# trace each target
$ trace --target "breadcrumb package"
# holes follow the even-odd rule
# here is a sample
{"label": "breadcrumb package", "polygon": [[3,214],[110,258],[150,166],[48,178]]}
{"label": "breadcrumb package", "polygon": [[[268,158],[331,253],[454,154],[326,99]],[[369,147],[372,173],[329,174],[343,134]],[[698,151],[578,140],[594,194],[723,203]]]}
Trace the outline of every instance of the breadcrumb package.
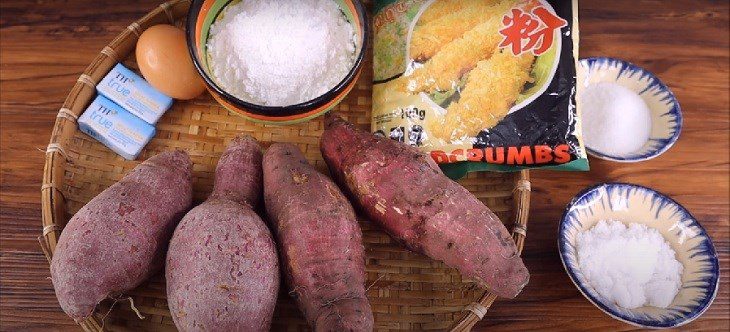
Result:
{"label": "breadcrumb package", "polygon": [[578,48],[577,0],[375,0],[375,12],[373,114],[372,128],[375,133],[418,147],[429,153],[451,178],[458,178],[471,171],[485,170],[508,171],[539,167],[569,170],[588,170],[588,164],[582,140],[576,101],[576,64]]}

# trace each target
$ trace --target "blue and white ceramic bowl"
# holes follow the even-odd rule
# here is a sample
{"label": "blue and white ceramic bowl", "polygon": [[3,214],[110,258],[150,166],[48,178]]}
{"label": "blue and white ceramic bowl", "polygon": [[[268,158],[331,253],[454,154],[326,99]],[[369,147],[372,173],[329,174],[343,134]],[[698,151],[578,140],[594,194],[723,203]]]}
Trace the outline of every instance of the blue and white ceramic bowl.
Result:
{"label": "blue and white ceramic bowl", "polygon": [[679,103],[669,88],[650,72],[631,63],[618,59],[603,57],[594,57],[580,60],[580,78],[578,84],[582,87],[601,82],[609,82],[618,84],[636,92],[647,105],[651,112],[652,127],[649,141],[639,150],[633,153],[625,155],[613,155],[597,151],[587,146],[587,152],[594,157],[617,162],[637,162],[652,159],[667,151],[678,139],[682,128],[682,115]]}
{"label": "blue and white ceramic bowl", "polygon": [[[714,247],[706,231],[688,211],[678,203],[670,198],[649,188],[635,185],[619,183],[608,183],[592,187],[578,194],[567,207],[559,227],[558,242],[561,259],[566,270],[572,281],[586,298],[604,312],[617,319],[636,326],[647,328],[671,328],[686,324],[700,316],[710,305],[717,294],[719,282],[719,271],[718,258]],[[599,221],[608,219],[617,220],[627,223],[640,223],[657,230],[662,234],[676,254],[677,260],[683,264],[682,287],[670,306],[666,309],[648,306],[633,309],[626,309],[604,300],[588,283],[579,269],[575,245],[578,233],[590,229]]]}

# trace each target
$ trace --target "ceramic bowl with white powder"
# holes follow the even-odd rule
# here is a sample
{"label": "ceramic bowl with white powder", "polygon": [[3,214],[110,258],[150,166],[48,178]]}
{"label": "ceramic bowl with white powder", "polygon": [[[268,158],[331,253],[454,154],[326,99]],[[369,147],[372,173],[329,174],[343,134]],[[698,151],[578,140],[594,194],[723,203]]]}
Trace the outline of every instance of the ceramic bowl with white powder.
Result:
{"label": "ceramic bowl with white powder", "polygon": [[282,124],[301,122],[317,116],[334,107],[354,86],[361,69],[367,42],[368,24],[365,18],[365,10],[360,1],[332,0],[307,0],[297,1],[275,0],[193,1],[188,17],[188,42],[196,67],[203,77],[213,96],[226,108],[253,121]]}
{"label": "ceramic bowl with white powder", "polygon": [[620,162],[636,162],[655,158],[669,149],[678,140],[682,126],[682,113],[678,102],[673,93],[653,74],[631,63],[618,59],[602,57],[581,59],[578,70],[579,74],[577,101],[584,140],[588,154],[598,158]]}
{"label": "ceramic bowl with white powder", "polygon": [[577,195],[567,207],[559,227],[558,242],[561,259],[569,276],[580,292],[600,309],[616,319],[641,327],[652,328],[669,328],[683,325],[695,319],[707,310],[717,294],[719,283],[719,264],[717,254],[710,238],[698,221],[681,205],[667,196],[645,187],[621,183],[608,183],[589,188]]}

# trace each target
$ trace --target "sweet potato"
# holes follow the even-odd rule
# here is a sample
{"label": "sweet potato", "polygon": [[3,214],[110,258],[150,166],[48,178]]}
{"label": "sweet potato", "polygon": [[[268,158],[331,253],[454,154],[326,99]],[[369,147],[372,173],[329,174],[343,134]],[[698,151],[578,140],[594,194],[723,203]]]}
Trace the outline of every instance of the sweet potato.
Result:
{"label": "sweet potato", "polygon": [[273,144],[264,155],[264,195],[267,214],[275,232],[289,289],[308,322],[317,331],[372,331],[373,315],[365,293],[365,266],[361,232],[351,205],[331,180],[313,168],[295,146],[290,144]]}
{"label": "sweet potato", "polygon": [[63,310],[76,321],[81,321],[90,316],[99,302],[111,296],[117,296],[134,288],[162,268],[166,249],[174,227],[191,205],[192,195],[191,161],[184,151],[162,153],[140,164],[117,183],[106,189],[80,209],[70,220],[61,234],[51,264],[51,275],[57,298]]}
{"label": "sweet potato", "polygon": [[267,331],[270,326],[279,286],[279,270],[276,248],[270,232],[265,224],[252,208],[259,203],[262,190],[261,147],[251,136],[234,139],[218,161],[213,192],[205,202],[188,213],[176,228],[168,250],[166,270],[168,303],[176,326],[182,331]]}
{"label": "sweet potato", "polygon": [[474,280],[481,286],[489,289],[496,295],[509,298],[515,297],[529,281],[529,274],[518,253],[514,242],[502,223],[488,208],[465,188],[445,176],[431,158],[413,147],[355,129],[352,125],[333,115],[327,115],[326,120],[326,129],[321,139],[321,151],[331,172],[342,186],[348,189],[351,196],[364,213],[391,235],[412,250],[442,261],[448,265],[458,269],[462,275]]}

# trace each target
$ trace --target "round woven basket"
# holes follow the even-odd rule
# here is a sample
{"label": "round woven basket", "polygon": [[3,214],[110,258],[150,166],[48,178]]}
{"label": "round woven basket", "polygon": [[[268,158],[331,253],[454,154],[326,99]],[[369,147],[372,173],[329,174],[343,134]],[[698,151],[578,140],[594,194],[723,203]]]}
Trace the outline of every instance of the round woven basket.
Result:
{"label": "round woven basket", "polygon": [[[133,50],[140,33],[152,25],[170,23],[182,27],[190,0],[174,0],[163,4],[132,24],[105,47],[79,78],[59,111],[47,151],[42,190],[43,229],[39,241],[46,256],[51,259],[59,236],[68,219],[93,197],[118,180],[140,161],[127,161],[77,129],[77,119],[95,96],[95,86],[118,61],[137,71]],[[482,318],[495,300],[495,296],[462,278],[457,271],[421,255],[406,250],[366,220],[361,219],[367,263],[368,294],[374,313],[376,330],[439,330],[468,331]],[[191,101],[177,101],[159,122],[157,135],[148,145],[137,160],[143,160],[165,150],[184,149],[190,154],[194,164],[194,188],[196,202],[204,201],[211,189],[216,162],[228,142],[237,134],[250,134],[267,146],[269,142],[289,142],[297,144],[313,164],[323,172],[327,172],[319,152],[318,141],[323,128],[321,118],[293,126],[272,126],[253,123],[231,114],[207,94]],[[93,317],[79,324],[87,331],[116,330],[176,330],[166,303],[164,275],[159,274],[119,300],[102,303]],[[471,174],[460,182],[486,204],[504,221],[508,221],[520,252],[524,242],[529,209],[530,187],[528,171],[516,173],[485,173]],[[368,60],[356,87],[334,111],[361,127],[369,130],[371,102],[372,61]],[[282,290],[275,314],[273,329],[292,331],[308,330],[306,323],[290,298]]]}

